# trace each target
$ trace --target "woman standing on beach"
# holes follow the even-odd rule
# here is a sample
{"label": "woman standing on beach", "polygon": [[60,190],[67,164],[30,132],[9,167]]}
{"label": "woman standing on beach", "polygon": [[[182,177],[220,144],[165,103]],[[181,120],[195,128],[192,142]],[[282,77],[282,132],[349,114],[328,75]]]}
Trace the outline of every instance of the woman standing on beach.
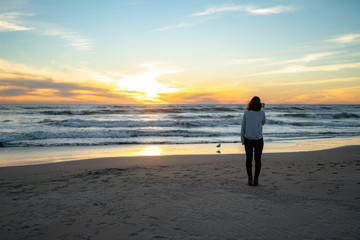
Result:
{"label": "woman standing on beach", "polygon": [[[260,111],[263,105],[261,102],[259,97],[254,96],[248,104],[243,116],[241,128],[241,141],[244,146],[245,144],[246,160],[246,168],[248,176],[248,185],[252,186],[253,185],[258,186],[258,180],[261,168],[261,157],[264,143],[263,142],[263,126],[266,120],[265,113],[264,111]],[[254,181],[252,175],[252,163],[253,153],[254,151],[255,165],[255,170]]]}

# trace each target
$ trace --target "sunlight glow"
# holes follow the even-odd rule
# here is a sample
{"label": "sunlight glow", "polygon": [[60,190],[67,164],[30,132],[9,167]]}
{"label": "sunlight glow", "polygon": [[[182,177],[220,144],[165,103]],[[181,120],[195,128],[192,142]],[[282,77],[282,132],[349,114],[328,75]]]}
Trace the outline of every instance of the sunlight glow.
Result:
{"label": "sunlight glow", "polygon": [[160,147],[156,146],[151,146],[147,147],[143,149],[136,153],[138,155],[160,155],[162,151],[162,149]]}
{"label": "sunlight glow", "polygon": [[118,81],[117,85],[119,88],[119,90],[123,90],[136,92],[141,94],[134,94],[139,98],[145,101],[149,100],[154,102],[161,101],[156,99],[159,95],[157,94],[164,93],[172,93],[178,91],[179,89],[160,82],[156,79],[159,77],[166,74],[170,74],[179,72],[179,70],[173,70],[156,66],[156,64],[146,64],[142,66],[147,67],[147,71],[141,73],[136,75],[117,75],[124,77]]}

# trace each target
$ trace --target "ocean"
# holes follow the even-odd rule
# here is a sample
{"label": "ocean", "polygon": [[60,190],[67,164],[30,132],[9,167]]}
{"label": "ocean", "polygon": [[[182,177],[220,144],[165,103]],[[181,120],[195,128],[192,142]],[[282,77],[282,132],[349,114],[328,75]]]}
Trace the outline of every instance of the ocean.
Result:
{"label": "ocean", "polygon": [[[2,104],[0,108],[0,148],[21,147],[25,148],[38,147],[44,148],[62,146],[104,146],[111,145],[194,144],[239,143],[242,115],[246,106],[233,104],[229,105],[208,104],[188,105],[43,105],[6,105]],[[266,105],[264,109],[267,119],[264,129],[264,142],[270,142],[327,139],[360,137],[360,105]]]}

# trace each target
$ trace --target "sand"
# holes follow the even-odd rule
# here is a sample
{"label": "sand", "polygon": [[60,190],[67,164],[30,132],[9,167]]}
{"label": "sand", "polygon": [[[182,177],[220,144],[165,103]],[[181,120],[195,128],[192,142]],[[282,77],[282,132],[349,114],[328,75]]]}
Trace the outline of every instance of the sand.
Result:
{"label": "sand", "polygon": [[245,165],[245,156],[241,154],[155,156],[149,157],[126,157],[95,159],[40,165],[0,168],[0,239],[7,239],[360,239],[360,146],[349,146],[327,150],[308,152],[286,153],[264,153],[263,158],[263,166],[258,187],[248,186]]}

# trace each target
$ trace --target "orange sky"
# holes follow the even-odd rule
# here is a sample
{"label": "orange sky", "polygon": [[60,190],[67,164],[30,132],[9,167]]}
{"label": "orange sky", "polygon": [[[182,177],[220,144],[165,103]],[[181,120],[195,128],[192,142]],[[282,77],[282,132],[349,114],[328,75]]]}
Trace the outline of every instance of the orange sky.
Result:
{"label": "orange sky", "polygon": [[327,104],[360,103],[360,62],[359,1],[337,2],[302,0],[278,6],[278,1],[244,1],[240,4],[217,1],[186,1],[162,3],[155,1],[116,1],[106,4],[81,0],[75,1],[47,1],[40,3],[35,1],[5,0],[0,3],[0,103],[78,103],[123,104],[143,103],[150,104],[194,104],[198,103],[245,104],[254,95],[260,96],[265,103]]}

